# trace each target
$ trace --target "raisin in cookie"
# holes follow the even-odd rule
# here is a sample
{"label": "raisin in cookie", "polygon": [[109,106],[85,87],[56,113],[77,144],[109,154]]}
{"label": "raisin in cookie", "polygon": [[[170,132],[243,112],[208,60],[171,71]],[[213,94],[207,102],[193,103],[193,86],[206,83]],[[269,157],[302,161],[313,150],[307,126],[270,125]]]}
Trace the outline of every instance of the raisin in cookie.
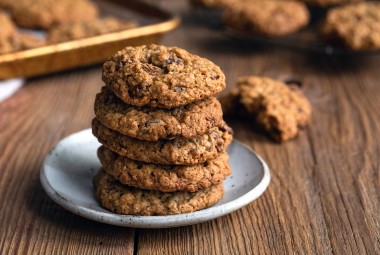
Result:
{"label": "raisin in cookie", "polygon": [[365,3],[355,4],[335,8],[328,11],[326,19],[321,30],[322,35],[327,38],[330,42],[341,44],[354,50],[371,50],[380,48],[380,3],[366,2]]}
{"label": "raisin in cookie", "polygon": [[155,215],[167,215],[187,213],[203,209],[211,206],[218,202],[223,196],[224,192],[222,184],[216,185],[204,190],[196,192],[183,192],[166,193],[150,190],[145,190],[123,185],[113,177],[100,170],[100,172],[95,176],[93,181],[96,191],[96,195],[104,207],[118,214],[135,215],[144,215],[148,216]]}
{"label": "raisin in cookie", "polygon": [[113,94],[113,92],[103,86],[101,93],[97,94],[94,107],[97,119],[110,128],[126,135],[143,140],[155,141],[165,138],[171,138],[177,136],[190,137],[204,133],[211,128],[223,126],[223,113],[220,104],[216,98],[212,97],[183,106],[171,109],[144,107],[138,107],[126,104]]}
{"label": "raisin in cookie", "polygon": [[261,126],[276,140],[280,142],[288,140],[296,136],[298,132],[299,127],[303,127],[310,121],[311,115],[311,106],[308,100],[296,86],[287,85],[282,82],[268,78],[251,76],[240,78],[238,82],[238,89],[233,91],[236,95],[248,114],[253,114],[256,121]]}
{"label": "raisin in cookie", "polygon": [[59,1],[53,0],[18,0],[17,5],[12,5],[11,10],[12,16],[17,25],[28,28],[37,28],[48,29],[57,25],[74,23],[75,22],[85,21],[89,22],[95,19],[98,14],[98,9],[95,4],[88,0],[63,0]]}
{"label": "raisin in cookie", "polygon": [[102,164],[103,168],[106,172],[114,177],[123,184],[143,189],[156,190],[163,192],[185,191],[194,192],[222,183],[225,179],[231,173],[231,169],[228,164],[229,157],[227,153],[222,153],[215,158],[205,162],[206,163],[187,166],[153,164],[132,160],[126,157],[123,157],[103,146],[98,149],[98,156]]}
{"label": "raisin in cookie", "polygon": [[115,32],[131,28],[136,27],[136,23],[129,21],[125,21],[110,17],[102,19],[96,19],[90,22],[85,21],[79,22],[72,24],[66,24],[52,28],[48,34],[48,41],[51,43],[65,42],[71,40],[85,38],[112,32]]}
{"label": "raisin in cookie", "polygon": [[190,138],[178,137],[171,139],[164,139],[157,141],[145,141],[136,139],[122,134],[107,127],[95,118],[92,122],[92,131],[94,136],[98,138],[99,142],[120,155],[136,160],[144,162],[160,164],[188,165],[201,163],[214,158],[226,149],[232,140],[232,129],[227,126],[211,128],[207,133]]}
{"label": "raisin in cookie", "polygon": [[153,107],[172,108],[188,104],[216,94],[225,88],[225,76],[219,67],[210,61],[195,55],[191,54],[184,50],[176,47],[168,47],[156,45],[146,45],[137,47],[128,47],[108,59],[103,66],[103,80],[109,88],[113,90],[115,94],[125,102],[132,105],[139,106],[147,105]]}
{"label": "raisin in cookie", "polygon": [[253,1],[239,1],[232,5],[227,9],[225,11],[223,15],[223,19],[226,24],[236,29],[251,32],[260,35],[271,37],[282,36],[290,34],[295,32],[306,26],[309,23],[310,15],[305,4],[297,1],[259,0],[255,0]]}

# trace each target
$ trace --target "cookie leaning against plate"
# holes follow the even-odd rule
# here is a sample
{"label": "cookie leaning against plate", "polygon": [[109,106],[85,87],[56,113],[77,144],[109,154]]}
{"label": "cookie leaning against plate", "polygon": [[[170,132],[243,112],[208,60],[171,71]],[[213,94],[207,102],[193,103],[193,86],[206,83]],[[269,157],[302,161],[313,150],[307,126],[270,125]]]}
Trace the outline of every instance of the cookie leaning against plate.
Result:
{"label": "cookie leaning against plate", "polygon": [[98,14],[98,9],[95,4],[88,0],[62,0],[58,1],[54,0],[17,0],[17,4],[12,5],[11,10],[12,17],[17,25],[28,28],[39,28],[48,29],[58,25],[82,21],[90,22],[96,18]]}
{"label": "cookie leaning against plate", "polygon": [[225,11],[223,15],[223,21],[228,25],[236,29],[270,37],[284,36],[295,32],[306,26],[309,23],[310,15],[305,4],[297,1],[262,0],[252,0],[250,1],[239,1],[232,4]]}
{"label": "cookie leaning against plate", "polygon": [[229,174],[231,174],[231,169],[228,164],[229,157],[227,153],[222,153],[216,158],[197,165],[186,166],[154,164],[140,162],[123,157],[103,146],[98,149],[98,156],[105,171],[123,184],[143,189],[156,190],[163,192],[185,191],[194,192],[222,183]]}
{"label": "cookie leaning against plate", "polygon": [[189,165],[203,163],[208,160],[214,158],[226,149],[232,140],[232,129],[227,126],[211,128],[207,133],[190,138],[178,137],[171,139],[164,139],[157,141],[145,141],[136,139],[122,134],[107,127],[95,118],[92,122],[92,131],[95,137],[105,146],[120,155],[136,160],[151,163],[162,164]]}
{"label": "cookie leaning against plate", "polygon": [[380,3],[370,2],[364,2],[357,4],[353,4],[341,7],[337,7],[328,11],[326,19],[321,29],[321,34],[330,41],[343,45],[354,50],[371,50],[380,48]]}
{"label": "cookie leaning against plate", "polygon": [[139,106],[147,105],[153,107],[172,108],[188,104],[216,94],[225,88],[225,76],[219,67],[207,59],[194,55],[182,49],[175,47],[168,47],[157,45],[146,45],[137,47],[128,47],[118,52],[107,60],[103,66],[103,73],[102,77],[107,86],[120,98],[125,102],[132,105]]}
{"label": "cookie leaning against plate", "polygon": [[170,138],[176,136],[191,137],[205,133],[211,128],[224,126],[223,115],[220,103],[215,97],[208,98],[176,108],[170,109],[146,107],[138,107],[126,104],[122,101],[110,90],[103,86],[101,93],[97,94],[94,106],[97,119],[110,128],[126,135],[142,140],[156,141],[165,138]]}
{"label": "cookie leaning against plate", "polygon": [[311,116],[312,109],[308,100],[298,88],[294,86],[288,85],[280,81],[264,77],[251,76],[239,78],[237,90],[232,91],[238,96],[238,100],[249,114],[253,114],[256,121],[261,126],[276,140],[280,142],[288,140],[294,137],[298,134],[299,128],[303,127],[309,123]]}
{"label": "cookie leaning against plate", "polygon": [[100,172],[95,176],[93,181],[96,191],[96,195],[104,207],[116,213],[130,215],[144,215],[148,216],[157,215],[167,215],[187,213],[203,209],[211,206],[218,202],[223,197],[224,191],[222,184],[216,185],[204,190],[192,193],[193,192],[183,192],[165,193],[157,191],[139,189],[123,185],[113,177],[100,170]]}

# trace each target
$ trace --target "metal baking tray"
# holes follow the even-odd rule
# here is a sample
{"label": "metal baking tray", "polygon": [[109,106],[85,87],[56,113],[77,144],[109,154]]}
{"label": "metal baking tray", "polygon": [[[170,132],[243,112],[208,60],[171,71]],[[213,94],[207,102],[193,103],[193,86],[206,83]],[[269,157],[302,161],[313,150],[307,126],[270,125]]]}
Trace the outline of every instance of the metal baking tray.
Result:
{"label": "metal baking tray", "polygon": [[109,33],[97,36],[44,46],[32,49],[4,54],[0,54],[0,80],[17,77],[31,77],[50,73],[94,64],[102,62],[119,50],[127,46],[133,46],[152,43],[156,43],[161,35],[174,29],[180,24],[180,18],[170,14],[158,8],[139,1],[107,0],[109,1],[99,0],[94,2],[98,4],[102,16],[113,16],[139,22],[137,27],[117,32]]}

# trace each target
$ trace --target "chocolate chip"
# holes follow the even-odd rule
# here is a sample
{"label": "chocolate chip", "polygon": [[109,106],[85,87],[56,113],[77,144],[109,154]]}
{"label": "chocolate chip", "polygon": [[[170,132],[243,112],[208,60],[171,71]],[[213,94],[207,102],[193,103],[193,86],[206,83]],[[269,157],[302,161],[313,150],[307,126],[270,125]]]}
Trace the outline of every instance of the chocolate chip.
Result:
{"label": "chocolate chip", "polygon": [[183,63],[182,59],[178,58],[175,56],[171,56],[170,58],[166,60],[167,65],[168,64],[171,64],[175,62],[177,64],[181,64]]}
{"label": "chocolate chip", "polygon": [[220,76],[214,72],[211,74],[211,79],[214,80],[216,80],[220,78]]}
{"label": "chocolate chip", "polygon": [[164,70],[156,66],[155,66],[148,64],[142,64],[142,69],[146,72],[151,75],[155,75],[164,73]]}
{"label": "chocolate chip", "polygon": [[147,121],[144,125],[145,128],[151,126],[153,124],[159,124],[161,121],[158,119],[155,119]]}
{"label": "chocolate chip", "polygon": [[149,91],[149,87],[150,87],[148,83],[144,81],[136,85],[129,90],[129,95],[130,93],[131,98],[140,98],[144,97],[147,92]]}

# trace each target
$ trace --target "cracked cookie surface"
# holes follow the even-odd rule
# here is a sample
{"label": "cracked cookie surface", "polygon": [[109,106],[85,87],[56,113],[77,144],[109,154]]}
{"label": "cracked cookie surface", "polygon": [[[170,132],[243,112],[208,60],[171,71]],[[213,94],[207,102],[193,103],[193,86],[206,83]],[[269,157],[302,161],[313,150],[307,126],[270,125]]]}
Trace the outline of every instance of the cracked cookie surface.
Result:
{"label": "cracked cookie surface", "polygon": [[223,185],[221,184],[213,186],[207,189],[195,192],[184,192],[165,193],[157,191],[139,189],[124,185],[123,185],[113,177],[107,174],[101,169],[98,174],[94,177],[93,181],[96,191],[97,197],[105,208],[119,214],[134,215],[144,215],[148,216],[155,215],[167,215],[187,213],[203,209],[211,206],[218,202],[223,196],[224,192]]}
{"label": "cracked cookie surface", "polygon": [[194,55],[182,49],[175,47],[167,47],[153,44],[136,47],[128,47],[118,52],[107,60],[103,66],[103,80],[110,89],[121,99],[125,102],[132,105],[139,106],[147,105],[153,107],[172,108],[188,104],[216,94],[225,88],[225,76],[219,67],[207,59]]}
{"label": "cracked cookie surface", "polygon": [[95,118],[92,122],[92,131],[95,137],[105,146],[118,154],[138,161],[160,164],[186,165],[199,164],[216,157],[225,150],[232,140],[232,129],[225,124],[223,127],[211,128],[207,133],[189,138],[179,137],[171,139],[164,139],[156,141],[145,141],[136,139],[122,134],[107,127]]}
{"label": "cracked cookie surface", "polygon": [[216,98],[212,97],[183,106],[171,109],[132,106],[125,103],[121,100],[110,90],[103,86],[101,93],[97,94],[94,107],[97,119],[110,128],[126,135],[142,140],[156,141],[160,139],[171,138],[178,136],[189,137],[205,133],[211,128],[223,126],[223,113],[220,104]]}
{"label": "cracked cookie surface", "polygon": [[222,183],[225,179],[231,173],[231,169],[228,164],[229,157],[227,153],[223,152],[214,159],[209,160],[202,164],[186,166],[171,165],[153,164],[132,160],[126,157],[123,157],[103,146],[98,149],[98,156],[102,164],[104,170],[123,184],[143,189],[156,190],[163,192],[185,191],[194,192]]}

